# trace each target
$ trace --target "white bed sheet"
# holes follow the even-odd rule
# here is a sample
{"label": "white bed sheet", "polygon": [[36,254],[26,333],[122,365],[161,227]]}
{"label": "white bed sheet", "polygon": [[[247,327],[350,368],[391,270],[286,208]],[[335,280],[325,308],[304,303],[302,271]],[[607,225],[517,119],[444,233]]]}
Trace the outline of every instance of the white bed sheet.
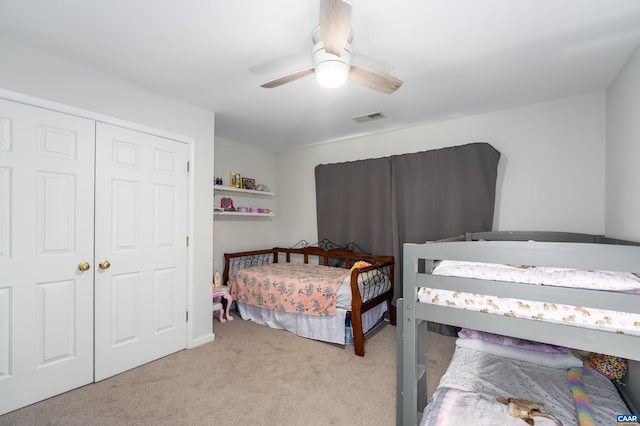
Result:
{"label": "white bed sheet", "polygon": [[[345,341],[346,336],[345,323],[347,310],[340,308],[336,308],[336,315],[332,316],[304,315],[280,311],[270,310],[238,302],[237,304],[240,314],[244,320],[250,320],[260,324],[267,325],[272,328],[283,329],[294,333],[299,336],[332,343],[340,344],[351,343]],[[383,302],[362,315],[363,329],[365,333],[375,326],[387,311],[387,303]]]}
{"label": "white bed sheet", "polygon": [[[447,370],[441,379],[436,392],[442,392],[446,387],[485,394],[493,398],[500,396],[507,398],[519,398],[542,403],[544,407],[542,411],[551,413],[566,426],[577,425],[575,408],[567,378],[567,370],[541,366],[526,362],[514,360],[465,348],[457,347]],[[614,424],[618,415],[629,411],[610,380],[590,369],[584,369],[584,384],[591,403],[594,415],[599,424]],[[435,393],[425,411],[420,424],[424,426],[433,424],[437,412],[433,408]]]}

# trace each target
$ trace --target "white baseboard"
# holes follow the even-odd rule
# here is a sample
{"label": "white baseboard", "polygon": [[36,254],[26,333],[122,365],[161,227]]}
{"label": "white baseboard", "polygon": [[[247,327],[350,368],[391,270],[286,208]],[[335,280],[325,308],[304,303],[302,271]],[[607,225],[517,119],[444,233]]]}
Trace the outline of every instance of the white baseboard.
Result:
{"label": "white baseboard", "polygon": [[204,344],[209,343],[215,340],[215,333],[211,333],[204,336],[202,336],[192,340],[191,344],[188,348],[188,349],[196,347]]}

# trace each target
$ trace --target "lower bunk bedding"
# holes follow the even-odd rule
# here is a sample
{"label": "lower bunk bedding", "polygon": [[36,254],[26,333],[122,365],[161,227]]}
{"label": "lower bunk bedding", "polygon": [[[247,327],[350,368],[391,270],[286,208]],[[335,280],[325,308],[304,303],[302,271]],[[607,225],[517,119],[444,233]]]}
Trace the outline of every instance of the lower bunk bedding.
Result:
{"label": "lower bunk bedding", "polygon": [[353,344],[356,355],[364,356],[364,336],[377,327],[388,317],[395,326],[394,314],[389,313],[393,290],[393,273],[394,261],[392,256],[380,256],[360,253],[344,248],[325,249],[311,246],[297,249],[280,248],[225,254],[225,264],[224,279],[228,286],[242,318],[275,328],[288,330],[302,337],[343,345]]}
{"label": "lower bunk bedding", "polygon": [[628,409],[611,380],[564,348],[530,342],[526,349],[521,345],[515,347],[464,337],[464,329],[456,342],[456,349],[450,364],[426,407],[420,423],[421,426],[438,426],[467,424],[484,425],[522,425],[526,423],[538,425],[589,425],[614,423],[617,415],[627,413]]}

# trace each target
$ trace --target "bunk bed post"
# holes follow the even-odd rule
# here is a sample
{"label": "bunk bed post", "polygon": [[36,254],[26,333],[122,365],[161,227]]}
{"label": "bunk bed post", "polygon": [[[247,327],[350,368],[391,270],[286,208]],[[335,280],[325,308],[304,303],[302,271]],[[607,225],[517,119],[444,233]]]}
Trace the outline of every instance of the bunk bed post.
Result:
{"label": "bunk bed post", "polygon": [[398,407],[402,412],[402,420],[405,425],[417,425],[417,399],[416,388],[418,376],[417,363],[416,331],[415,312],[416,284],[417,262],[415,252],[416,248],[416,244],[404,244],[404,259],[411,259],[411,262],[403,261],[403,296],[404,300],[402,304],[402,330],[403,340],[402,359],[401,363],[398,367],[403,371],[402,380],[402,397],[403,402],[402,407]]}
{"label": "bunk bed post", "polygon": [[417,407],[416,412],[423,413],[427,404],[427,373],[426,369],[427,363],[427,355],[426,353],[428,334],[427,320],[416,320],[416,326],[414,332],[416,336],[416,357],[418,369],[416,372],[416,383],[414,400],[416,401]]}
{"label": "bunk bed post", "polygon": [[[397,389],[396,396],[397,394],[396,409],[396,426],[403,426],[403,389],[404,391],[403,382],[403,350],[404,344],[398,344],[396,353],[397,357]],[[396,342],[403,342],[403,328],[405,323],[403,320],[403,305],[404,301],[403,298],[398,298],[396,301],[397,316],[396,321],[397,321],[396,328]]]}

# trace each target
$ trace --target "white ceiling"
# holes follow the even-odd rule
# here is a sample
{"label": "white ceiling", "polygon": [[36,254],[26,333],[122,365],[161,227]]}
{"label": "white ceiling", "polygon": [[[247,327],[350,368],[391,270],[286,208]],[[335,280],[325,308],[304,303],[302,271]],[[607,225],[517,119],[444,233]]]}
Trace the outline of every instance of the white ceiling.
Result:
{"label": "white ceiling", "polygon": [[[380,68],[405,82],[395,94],[380,93],[352,82],[338,89],[321,89],[312,75],[272,90],[258,87],[274,77],[311,66],[311,32],[319,19],[319,0],[0,0],[0,34],[118,77],[163,94],[216,112],[216,135],[275,152],[313,144],[497,110],[606,89],[640,42],[640,0],[352,0],[353,63]],[[381,111],[385,118],[358,125],[351,117]]]}

